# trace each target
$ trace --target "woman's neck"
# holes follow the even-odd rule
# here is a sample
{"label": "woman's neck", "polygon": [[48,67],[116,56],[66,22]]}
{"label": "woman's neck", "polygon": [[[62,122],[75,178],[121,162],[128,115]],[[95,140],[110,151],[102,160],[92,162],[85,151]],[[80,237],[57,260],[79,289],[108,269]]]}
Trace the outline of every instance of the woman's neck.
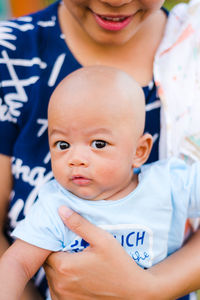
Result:
{"label": "woman's neck", "polygon": [[128,42],[118,45],[114,44],[104,44],[98,43],[89,36],[67,10],[63,4],[61,4],[58,12],[61,29],[66,38],[66,43],[76,59],[78,60],[80,64],[84,66],[91,65],[108,65],[118,67],[130,74],[142,85],[147,85],[152,78],[154,56],[163,36],[166,22],[166,16],[163,11],[160,10],[149,17],[142,25],[133,37]]}

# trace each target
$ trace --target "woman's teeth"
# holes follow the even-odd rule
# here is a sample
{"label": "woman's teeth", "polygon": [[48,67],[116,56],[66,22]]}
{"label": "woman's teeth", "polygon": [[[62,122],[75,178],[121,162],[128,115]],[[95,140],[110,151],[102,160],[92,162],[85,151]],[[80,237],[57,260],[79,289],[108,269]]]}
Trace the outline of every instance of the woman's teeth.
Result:
{"label": "woman's teeth", "polygon": [[110,17],[100,16],[101,18],[108,21],[119,22],[125,20],[126,17]]}

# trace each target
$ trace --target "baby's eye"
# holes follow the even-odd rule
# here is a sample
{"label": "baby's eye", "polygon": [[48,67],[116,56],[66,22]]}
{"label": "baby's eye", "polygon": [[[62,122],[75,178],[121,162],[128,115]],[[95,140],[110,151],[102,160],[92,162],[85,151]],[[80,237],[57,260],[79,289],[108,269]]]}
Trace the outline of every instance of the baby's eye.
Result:
{"label": "baby's eye", "polygon": [[107,144],[108,143],[102,140],[94,140],[91,145],[93,148],[99,149],[104,148]]}
{"label": "baby's eye", "polygon": [[70,144],[64,141],[59,141],[56,143],[56,147],[60,150],[65,150],[69,148],[70,146]]}

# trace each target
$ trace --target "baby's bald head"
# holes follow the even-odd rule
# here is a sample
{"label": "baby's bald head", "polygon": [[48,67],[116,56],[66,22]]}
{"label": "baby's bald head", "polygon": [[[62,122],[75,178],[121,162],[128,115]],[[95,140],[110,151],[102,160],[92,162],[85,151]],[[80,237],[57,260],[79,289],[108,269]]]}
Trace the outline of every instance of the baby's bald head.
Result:
{"label": "baby's bald head", "polygon": [[133,126],[134,130],[137,130],[139,137],[143,134],[145,119],[145,103],[143,91],[137,82],[128,74],[116,68],[105,66],[92,66],[86,67],[77,70],[62,80],[53,93],[50,100],[48,112],[49,122],[51,122],[52,117],[58,112],[64,116],[66,111],[70,112],[74,111],[76,112],[81,111],[82,114],[88,114],[98,115],[102,113],[106,115],[107,113],[109,118],[115,118],[125,126]]}

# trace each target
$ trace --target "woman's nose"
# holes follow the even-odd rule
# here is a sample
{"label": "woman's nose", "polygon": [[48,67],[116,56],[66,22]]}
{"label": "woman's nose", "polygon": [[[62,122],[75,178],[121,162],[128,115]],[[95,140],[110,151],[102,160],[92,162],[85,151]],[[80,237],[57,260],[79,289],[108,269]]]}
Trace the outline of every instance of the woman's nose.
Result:
{"label": "woman's nose", "polygon": [[134,0],[100,0],[100,2],[102,2],[114,7],[120,7],[133,1]]}

